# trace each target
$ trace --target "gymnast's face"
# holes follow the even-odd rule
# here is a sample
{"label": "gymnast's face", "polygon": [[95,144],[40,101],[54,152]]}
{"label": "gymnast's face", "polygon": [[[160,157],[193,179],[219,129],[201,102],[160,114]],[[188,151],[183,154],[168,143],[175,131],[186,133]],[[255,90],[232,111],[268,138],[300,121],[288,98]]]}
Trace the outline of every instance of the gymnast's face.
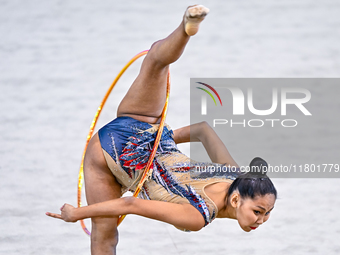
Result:
{"label": "gymnast's face", "polygon": [[249,232],[252,230],[254,230],[269,219],[270,213],[274,207],[275,201],[275,196],[272,194],[267,194],[263,196],[257,196],[253,199],[249,198],[243,198],[239,197],[239,200],[235,207],[236,213],[236,217],[240,226],[244,231]]}

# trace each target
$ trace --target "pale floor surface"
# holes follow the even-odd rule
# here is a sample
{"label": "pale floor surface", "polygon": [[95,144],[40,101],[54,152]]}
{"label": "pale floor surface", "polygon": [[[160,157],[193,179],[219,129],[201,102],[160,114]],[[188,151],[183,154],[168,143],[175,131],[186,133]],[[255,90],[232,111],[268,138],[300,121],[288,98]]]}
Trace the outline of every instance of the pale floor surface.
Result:
{"label": "pale floor surface", "polygon": [[[133,55],[149,47],[156,40],[165,36],[178,25],[186,7],[193,3],[186,1],[135,1],[123,2],[102,1],[98,2],[80,1],[0,1],[0,124],[0,254],[90,254],[89,241],[78,224],[68,224],[45,217],[44,212],[49,210],[57,211],[64,202],[76,204],[77,173],[86,136],[94,114],[101,100],[116,74]],[[183,58],[172,66],[172,87],[170,107],[167,121],[174,129],[189,123],[189,103],[189,77],[340,77],[340,29],[340,4],[337,0],[267,1],[201,1],[212,11],[201,26],[201,30],[189,44]],[[279,199],[268,223],[252,233],[243,233],[234,220],[217,220],[199,233],[183,233],[168,225],[129,215],[120,228],[119,254],[340,254],[338,239],[340,233],[339,210],[339,180],[321,179],[276,179],[275,183],[279,192]],[[117,105],[140,66],[136,64],[128,71],[112,94],[99,122],[99,127],[114,118]],[[189,153],[188,146],[183,146],[184,153]]]}

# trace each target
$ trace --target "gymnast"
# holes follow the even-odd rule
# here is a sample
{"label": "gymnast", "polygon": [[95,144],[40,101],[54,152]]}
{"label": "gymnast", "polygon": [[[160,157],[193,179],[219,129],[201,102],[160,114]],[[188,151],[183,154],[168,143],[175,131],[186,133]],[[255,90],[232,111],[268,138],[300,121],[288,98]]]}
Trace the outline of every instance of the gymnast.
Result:
{"label": "gymnast", "polygon": [[[143,61],[140,72],[118,107],[117,118],[103,127],[92,137],[86,152],[84,162],[84,175],[87,206],[76,208],[68,204],[62,205],[60,214],[47,212],[46,215],[69,222],[75,222],[82,219],[91,218],[92,223],[91,246],[91,254],[97,255],[108,254],[116,254],[116,246],[118,242],[117,220],[120,215],[134,214],[169,223],[182,230],[198,231],[217,218],[225,218],[236,219],[243,230],[247,232],[254,230],[268,220],[275,203],[277,195],[275,187],[264,171],[267,164],[262,158],[254,158],[249,165],[254,171],[243,173],[213,129],[205,121],[172,131],[170,127],[165,125],[156,155],[152,163],[152,172],[144,184],[139,197],[122,197],[123,192],[135,190],[148,160],[158,128],[160,118],[166,98],[167,76],[170,64],[174,62],[181,56],[189,38],[197,33],[201,22],[210,10],[200,4],[188,7],[178,28],[166,38],[154,43]],[[191,160],[179,151],[176,145],[185,142],[201,142],[213,163],[202,163]],[[226,171],[197,171],[197,166],[207,166],[222,167]]]}

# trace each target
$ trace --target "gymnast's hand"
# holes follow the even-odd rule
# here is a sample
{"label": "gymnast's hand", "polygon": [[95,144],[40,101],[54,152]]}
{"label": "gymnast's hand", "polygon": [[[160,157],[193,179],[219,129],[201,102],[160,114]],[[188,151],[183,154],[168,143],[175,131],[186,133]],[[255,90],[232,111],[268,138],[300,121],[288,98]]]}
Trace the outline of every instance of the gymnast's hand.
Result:
{"label": "gymnast's hand", "polygon": [[46,215],[51,217],[64,220],[66,222],[75,222],[78,220],[74,217],[74,213],[76,209],[76,208],[71,205],[65,203],[60,209],[61,211],[61,213],[59,214],[54,213],[46,212]]}

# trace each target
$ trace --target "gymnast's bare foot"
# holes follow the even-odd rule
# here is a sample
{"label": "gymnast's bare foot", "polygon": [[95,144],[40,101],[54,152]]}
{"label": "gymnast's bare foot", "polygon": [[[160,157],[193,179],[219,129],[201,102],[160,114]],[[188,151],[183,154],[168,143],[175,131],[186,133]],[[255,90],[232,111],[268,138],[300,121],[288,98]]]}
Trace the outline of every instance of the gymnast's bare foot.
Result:
{"label": "gymnast's bare foot", "polygon": [[185,32],[190,36],[195,35],[198,31],[200,23],[204,20],[205,16],[209,13],[209,9],[202,5],[195,5],[193,6],[189,6],[186,11],[184,17],[184,24]]}

